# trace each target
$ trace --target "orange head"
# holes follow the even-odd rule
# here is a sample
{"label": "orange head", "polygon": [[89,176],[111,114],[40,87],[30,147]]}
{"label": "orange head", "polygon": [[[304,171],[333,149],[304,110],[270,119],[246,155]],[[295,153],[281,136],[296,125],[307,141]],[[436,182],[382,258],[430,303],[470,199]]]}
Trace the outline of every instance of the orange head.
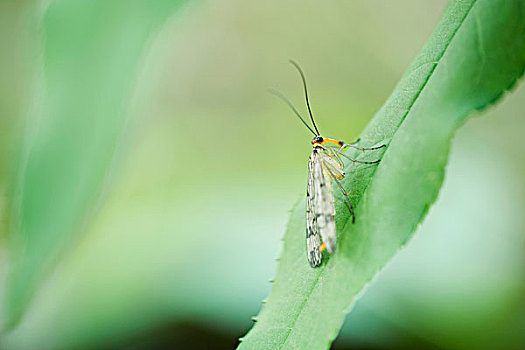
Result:
{"label": "orange head", "polygon": [[344,142],[340,140],[332,139],[328,138],[324,138],[320,136],[316,136],[311,140],[312,145],[316,146],[317,145],[322,145],[328,143],[337,144],[335,145],[343,146]]}

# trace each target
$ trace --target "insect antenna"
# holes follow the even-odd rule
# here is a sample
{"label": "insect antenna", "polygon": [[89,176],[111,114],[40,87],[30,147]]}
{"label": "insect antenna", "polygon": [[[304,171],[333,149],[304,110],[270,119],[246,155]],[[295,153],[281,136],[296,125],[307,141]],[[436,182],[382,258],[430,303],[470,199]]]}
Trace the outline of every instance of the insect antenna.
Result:
{"label": "insect antenna", "polygon": [[278,91],[273,89],[268,89],[268,92],[276,96],[286,103],[301,121],[309,130],[311,132],[316,136],[319,135],[314,132],[314,131],[306,122],[301,116],[299,113],[289,100],[282,94]]}
{"label": "insect antenna", "polygon": [[295,61],[291,60],[288,61],[297,69],[301,76],[303,84],[305,94],[305,98],[310,117],[316,132],[317,132],[316,136],[319,136],[320,134],[314,120],[309,101],[307,87],[305,76],[300,66]]}

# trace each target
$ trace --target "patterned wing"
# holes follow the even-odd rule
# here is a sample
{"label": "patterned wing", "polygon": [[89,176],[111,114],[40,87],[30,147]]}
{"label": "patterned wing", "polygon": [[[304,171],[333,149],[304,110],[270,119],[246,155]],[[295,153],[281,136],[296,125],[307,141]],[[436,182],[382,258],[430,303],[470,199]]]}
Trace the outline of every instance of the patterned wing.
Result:
{"label": "patterned wing", "polygon": [[321,263],[322,254],[319,249],[321,244],[319,229],[317,223],[317,215],[314,204],[316,202],[315,197],[314,182],[315,184],[314,173],[314,169],[316,168],[316,164],[320,165],[320,156],[315,151],[310,155],[308,167],[309,169],[307,189],[306,208],[306,235],[307,257],[311,267],[318,267]]}
{"label": "patterned wing", "polygon": [[328,170],[325,169],[323,162],[323,154],[321,149],[314,149],[312,155],[316,153],[316,159],[313,163],[313,190],[314,194],[313,199],[313,206],[316,217],[316,222],[321,238],[329,253],[334,253],[336,245],[335,207],[332,183],[332,178]]}

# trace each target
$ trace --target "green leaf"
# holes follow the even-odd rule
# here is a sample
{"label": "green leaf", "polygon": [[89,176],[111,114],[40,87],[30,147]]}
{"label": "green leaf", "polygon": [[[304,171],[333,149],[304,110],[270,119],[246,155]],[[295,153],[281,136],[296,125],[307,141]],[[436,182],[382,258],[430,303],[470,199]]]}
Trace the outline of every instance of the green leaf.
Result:
{"label": "green leaf", "polygon": [[125,107],[131,95],[138,67],[149,41],[173,11],[183,4],[184,0],[162,0],[153,2],[144,0],[51,1],[42,21],[43,40],[43,88],[36,102],[35,114],[29,117],[30,131],[24,146],[25,150],[18,174],[17,182],[11,192],[16,195],[11,206],[10,251],[10,269],[5,288],[4,305],[4,321],[12,326],[18,321],[40,282],[44,280],[60,254],[74,237],[82,233],[102,193],[103,185],[110,172],[116,147],[126,119]]}
{"label": "green leaf", "polygon": [[[361,144],[367,146],[388,144],[387,150],[353,155],[364,160],[383,159],[378,166],[352,165],[348,168],[345,186],[352,194],[352,200],[356,207],[356,224],[350,224],[348,212],[340,197],[336,198],[337,220],[339,239],[337,251],[318,269],[310,269],[305,253],[305,201],[300,201],[293,209],[284,239],[284,248],[275,280],[268,302],[264,305],[255,325],[242,341],[239,349],[327,349],[337,335],[345,317],[363,289],[409,239],[435,199],[442,183],[451,141],[455,131],[473,111],[481,109],[497,100],[522,75],[525,65],[525,8],[521,0],[451,1],[437,27],[388,100],[362,134]],[[331,138],[345,135],[323,135]]]}

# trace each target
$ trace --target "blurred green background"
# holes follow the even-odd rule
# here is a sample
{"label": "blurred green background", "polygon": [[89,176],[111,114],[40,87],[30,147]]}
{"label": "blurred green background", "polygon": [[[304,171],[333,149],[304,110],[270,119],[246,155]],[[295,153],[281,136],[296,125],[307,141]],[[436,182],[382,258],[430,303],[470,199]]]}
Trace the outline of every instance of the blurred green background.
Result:
{"label": "blurred green background", "polygon": [[[268,87],[279,89],[305,111],[299,77],[286,60],[295,58],[306,72],[318,125],[323,135],[353,141],[386,98],[426,40],[446,5],[446,1],[268,1],[236,0],[189,2],[180,6],[135,0],[131,2],[3,1],[0,5],[0,114],[0,197],[2,297],[6,300],[18,300],[24,312],[19,324],[3,329],[0,346],[7,349],[64,348],[195,348],[230,349],[249,328],[270,288],[290,207],[305,193],[310,134],[281,102],[265,92]],[[525,88],[519,86],[504,101],[468,122],[456,136],[442,192],[412,242],[395,257],[355,306],[333,348],[337,349],[470,349],[519,348],[525,341],[525,181],[524,122]],[[65,174],[65,178],[27,188],[31,170],[35,178]],[[45,214],[15,214],[20,202],[46,208]],[[6,326],[12,306],[5,302],[0,310]],[[89,31],[67,32],[68,25],[75,27],[84,20]],[[28,168],[36,148],[40,163]],[[86,2],[97,5],[84,12]],[[86,51],[89,56],[67,56]],[[29,226],[33,234],[19,233]],[[21,277],[9,277],[13,270]],[[55,235],[51,246],[47,237]]]}

